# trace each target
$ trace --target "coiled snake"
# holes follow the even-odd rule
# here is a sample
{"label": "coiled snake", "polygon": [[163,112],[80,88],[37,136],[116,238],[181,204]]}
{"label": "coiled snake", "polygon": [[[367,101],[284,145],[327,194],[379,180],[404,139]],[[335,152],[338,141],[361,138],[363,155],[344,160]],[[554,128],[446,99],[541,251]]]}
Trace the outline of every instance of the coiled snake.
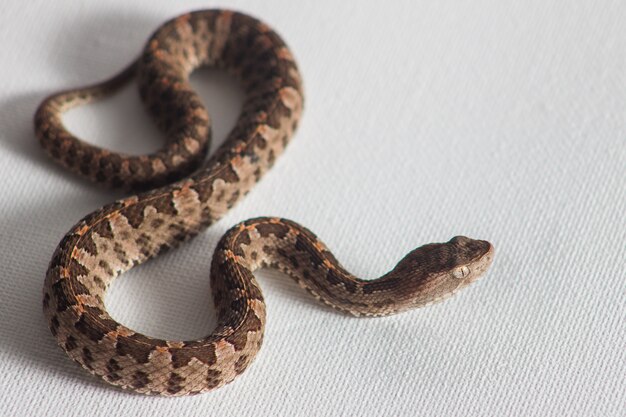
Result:
{"label": "coiled snake", "polygon": [[[392,271],[375,280],[362,280],[349,274],[312,232],[291,221],[279,218],[259,217],[232,227],[219,242],[212,260],[210,279],[218,323],[213,333],[203,339],[187,341],[158,340],[138,333],[116,322],[107,312],[103,300],[107,287],[118,275],[193,236],[221,217],[251,189],[285,149],[300,118],[303,102],[301,79],[294,58],[281,38],[265,24],[247,15],[223,10],[205,10],[186,14],[166,22],[153,34],[139,58],[119,75],[94,86],[61,92],[44,100],[35,114],[35,131],[44,149],[63,166],[98,183],[142,192],[108,205],[84,217],[63,238],[52,257],[45,280],[43,305],[50,331],[71,358],[109,383],[141,393],[176,396],[203,393],[228,383],[247,368],[261,347],[266,316],[262,294],[252,272],[265,266],[285,272],[320,301],[339,310],[358,316],[388,315],[443,300],[477,279],[491,263],[494,248],[487,242],[458,236],[446,243],[424,245],[405,256]],[[62,124],[63,111],[109,94],[136,77],[140,95],[150,114],[167,137],[164,147],[153,154],[142,156],[124,155],[92,146],[71,135]],[[188,82],[189,73],[200,66],[224,67],[242,81],[246,95],[239,119],[223,145],[203,164],[210,140],[210,121],[206,110]]]}

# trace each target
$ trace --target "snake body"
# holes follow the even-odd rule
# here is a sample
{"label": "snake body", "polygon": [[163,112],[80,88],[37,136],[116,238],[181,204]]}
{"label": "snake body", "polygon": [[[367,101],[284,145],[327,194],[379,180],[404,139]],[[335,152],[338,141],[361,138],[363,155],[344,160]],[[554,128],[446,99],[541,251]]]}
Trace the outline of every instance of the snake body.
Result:
{"label": "snake body", "polygon": [[[274,163],[289,141],[301,115],[303,100],[301,79],[294,58],[281,38],[267,25],[247,15],[225,10],[205,10],[184,14],[165,23],[152,35],[140,57],[123,72],[103,83],[58,93],[44,100],[35,114],[35,131],[44,149],[65,167],[97,183],[141,192],[106,206],[84,217],[65,235],[53,255],[45,279],[43,305],[49,328],[67,354],[90,372],[112,384],[141,393],[177,396],[207,392],[231,381],[248,367],[261,347],[266,316],[263,296],[252,271],[267,266],[287,273],[318,300],[334,308],[358,316],[383,316],[430,304],[448,297],[477,279],[490,265],[494,250],[488,242],[459,236],[445,243],[424,245],[405,256],[392,271],[375,280],[362,280],[348,273],[313,233],[294,222],[279,218],[262,217],[245,221],[229,230],[216,247],[211,266],[211,289],[218,319],[217,328],[204,339],[187,341],[162,340],[142,335],[115,321],[107,312],[103,301],[107,287],[120,274],[191,237],[213,223],[242,198]],[[151,155],[137,156],[119,154],[87,144],[69,133],[62,123],[62,115],[67,109],[108,95],[135,78],[145,106],[167,138],[164,147]],[[189,73],[201,66],[223,67],[241,79],[246,95],[241,114],[224,144],[203,164],[210,140],[210,117],[188,81]]]}

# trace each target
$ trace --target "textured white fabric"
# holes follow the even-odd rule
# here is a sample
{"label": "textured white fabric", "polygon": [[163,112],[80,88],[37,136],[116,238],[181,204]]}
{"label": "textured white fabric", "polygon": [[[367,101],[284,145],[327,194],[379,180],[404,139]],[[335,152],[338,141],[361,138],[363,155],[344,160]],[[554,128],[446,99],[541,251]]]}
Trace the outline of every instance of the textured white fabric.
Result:
{"label": "textured white fabric", "polygon": [[[2,181],[0,212],[0,415],[66,416],[279,415],[624,416],[626,400],[625,308],[626,244],[626,2],[511,0],[367,2],[230,1],[227,5],[255,14],[279,30],[294,50],[304,75],[307,99],[303,123],[285,155],[242,204],[193,242],[129,273],[113,285],[107,303],[117,320],[153,336],[190,339],[210,332],[215,321],[209,295],[208,274],[211,252],[221,234],[236,222],[252,216],[279,215],[301,222],[321,236],[348,269],[365,278],[381,275],[413,247],[463,234],[492,241],[497,251],[494,265],[482,281],[442,304],[387,319],[353,319],[318,305],[285,276],[267,271],[259,274],[269,311],[266,341],[254,365],[236,382],[213,393],[186,399],[165,399],[131,395],[99,382],[70,361],[54,342],[41,313],[41,290],[47,263],[64,233],[82,216],[123,194],[98,189],[62,170],[46,158],[34,139],[31,119],[38,102],[51,91],[108,78],[135,57],[150,32],[167,19],[188,10],[217,5],[199,1],[173,2],[151,0],[83,2],[2,0],[0,8],[0,177]],[[67,114],[70,129],[97,144],[129,152],[156,150],[160,136],[143,112],[133,87],[110,100]],[[233,123],[243,95],[235,81],[218,73],[203,71],[193,77],[215,120],[218,142]]]}

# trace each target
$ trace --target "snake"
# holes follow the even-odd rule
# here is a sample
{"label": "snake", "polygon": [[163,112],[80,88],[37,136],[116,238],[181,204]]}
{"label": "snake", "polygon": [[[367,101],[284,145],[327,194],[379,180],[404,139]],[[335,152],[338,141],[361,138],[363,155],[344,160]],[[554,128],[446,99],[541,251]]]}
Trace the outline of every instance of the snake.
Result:
{"label": "snake", "polygon": [[[266,320],[266,308],[260,287],[252,272],[262,268],[275,269],[292,278],[314,298],[339,311],[356,316],[387,316],[444,300],[482,277],[491,263],[495,252],[490,242],[458,236],[446,242],[426,244],[408,253],[391,271],[375,279],[360,279],[347,271],[313,232],[292,221],[277,217],[259,217],[241,222],[227,231],[216,246],[210,266],[210,287],[218,323],[212,333],[197,340],[160,340],[134,331],[111,318],[104,304],[106,290],[117,276],[198,234],[220,218],[249,192],[284,150],[296,129],[303,110],[303,84],[294,56],[280,36],[266,24],[243,13],[224,9],[197,10],[168,20],[154,32],[135,61],[111,79],[89,86],[60,92],[43,99],[34,116],[35,135],[47,154],[66,168],[95,183],[128,191],[132,196],[113,202],[85,216],[61,239],[49,263],[43,286],[43,310],[49,329],[67,355],[92,374],[113,385],[145,395],[182,396],[207,392],[229,383],[246,370],[261,348]],[[135,79],[143,105],[166,139],[161,149],[146,155],[131,155],[100,148],[73,135],[63,124],[62,115],[69,109],[109,96]],[[211,134],[211,122],[207,110],[189,82],[189,75],[199,67],[222,68],[240,80],[245,96],[239,118],[221,146],[207,158]]]}

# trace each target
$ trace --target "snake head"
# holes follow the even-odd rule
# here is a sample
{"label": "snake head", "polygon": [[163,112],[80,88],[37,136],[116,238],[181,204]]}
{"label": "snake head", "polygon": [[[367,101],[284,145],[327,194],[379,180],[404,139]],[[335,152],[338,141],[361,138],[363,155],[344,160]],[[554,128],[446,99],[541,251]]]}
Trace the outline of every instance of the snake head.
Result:
{"label": "snake head", "polygon": [[488,241],[471,239],[463,236],[456,236],[447,242],[430,244],[415,249],[402,259],[389,275],[398,277],[397,294],[399,303],[405,306],[398,311],[410,308],[422,307],[445,299],[474,282],[483,275],[492,262],[494,254],[494,247]]}
{"label": "snake head", "polygon": [[455,264],[449,272],[449,279],[456,280],[459,284],[459,289],[464,287],[474,282],[483,275],[492,262],[494,253],[494,248],[489,242],[482,240],[476,240],[468,238],[464,236],[456,236],[445,244],[450,252],[451,261]]}

